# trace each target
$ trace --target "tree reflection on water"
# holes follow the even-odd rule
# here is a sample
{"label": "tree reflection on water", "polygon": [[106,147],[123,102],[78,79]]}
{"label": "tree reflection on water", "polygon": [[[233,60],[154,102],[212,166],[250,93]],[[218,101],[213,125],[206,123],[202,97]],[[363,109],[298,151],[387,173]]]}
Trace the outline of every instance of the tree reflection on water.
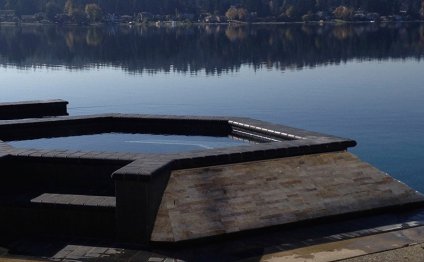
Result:
{"label": "tree reflection on water", "polygon": [[6,26],[0,27],[0,64],[26,68],[42,66],[47,67],[62,66],[74,69],[82,69],[95,66],[110,66],[117,67],[132,73],[149,73],[174,71],[184,73],[196,73],[203,70],[208,74],[220,74],[230,71],[238,70],[242,65],[248,65],[254,68],[270,67],[282,70],[341,63],[350,60],[374,60],[416,58],[421,59],[424,53],[424,24],[413,23],[403,24],[347,24],[339,25],[327,24],[321,25],[315,24],[233,26],[220,25],[168,27],[104,27]]}

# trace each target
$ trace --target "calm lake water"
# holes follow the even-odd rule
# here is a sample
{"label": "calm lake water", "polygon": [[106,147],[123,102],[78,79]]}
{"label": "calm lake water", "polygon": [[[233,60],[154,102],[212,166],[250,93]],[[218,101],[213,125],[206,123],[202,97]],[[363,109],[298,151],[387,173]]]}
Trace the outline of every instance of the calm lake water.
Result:
{"label": "calm lake water", "polygon": [[67,28],[50,26],[0,27],[0,101],[11,101],[60,98],[69,101],[71,115],[111,112],[134,113],[246,116],[354,139],[359,143],[351,152],[418,190],[424,193],[424,42],[424,24],[400,24],[372,25],[266,25],[246,27],[200,26],[168,28],[114,27]]}

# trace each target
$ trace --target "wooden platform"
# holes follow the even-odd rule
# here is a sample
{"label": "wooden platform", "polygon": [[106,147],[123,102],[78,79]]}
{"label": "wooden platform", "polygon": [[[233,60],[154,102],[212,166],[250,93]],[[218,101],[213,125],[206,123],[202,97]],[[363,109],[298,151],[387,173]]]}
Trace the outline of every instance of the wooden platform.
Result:
{"label": "wooden platform", "polygon": [[334,152],[277,159],[172,171],[170,179],[162,199],[151,238],[152,241],[181,241],[284,224],[325,217],[416,203],[424,201],[424,196],[347,152]]}

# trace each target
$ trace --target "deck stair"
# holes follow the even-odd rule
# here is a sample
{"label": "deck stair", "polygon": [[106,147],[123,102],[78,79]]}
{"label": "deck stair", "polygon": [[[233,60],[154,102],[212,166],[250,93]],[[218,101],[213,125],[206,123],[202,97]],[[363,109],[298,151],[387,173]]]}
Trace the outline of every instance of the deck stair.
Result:
{"label": "deck stair", "polygon": [[[10,225],[2,234],[9,234],[14,236],[25,235],[32,235],[84,237],[92,237],[110,239],[115,237],[115,215],[116,199],[114,193],[113,181],[110,176],[119,166],[110,165],[101,167],[101,163],[93,161],[84,163],[69,160],[40,163],[34,160],[21,158],[2,161],[7,170],[16,170],[12,173],[1,173],[3,182],[0,186],[0,223]],[[73,163],[78,165],[78,169],[72,168]]]}

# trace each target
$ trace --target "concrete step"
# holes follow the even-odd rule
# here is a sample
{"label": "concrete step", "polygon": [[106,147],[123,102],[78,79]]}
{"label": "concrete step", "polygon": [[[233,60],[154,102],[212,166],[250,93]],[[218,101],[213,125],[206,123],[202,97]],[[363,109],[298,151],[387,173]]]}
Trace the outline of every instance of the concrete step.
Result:
{"label": "concrete step", "polygon": [[43,206],[68,207],[105,208],[115,208],[116,204],[116,198],[111,196],[96,196],[82,195],[60,194],[45,193],[33,199],[32,198],[30,202],[34,204]]}
{"label": "concrete step", "polygon": [[99,196],[81,195],[48,193],[44,193],[37,195],[31,194],[25,195],[9,195],[0,197],[0,213],[5,215],[0,216],[0,223],[11,225],[0,234],[7,234],[15,236],[20,235],[70,236],[75,237],[92,237],[110,239],[114,238],[115,232],[115,206],[116,198],[112,196]]}

